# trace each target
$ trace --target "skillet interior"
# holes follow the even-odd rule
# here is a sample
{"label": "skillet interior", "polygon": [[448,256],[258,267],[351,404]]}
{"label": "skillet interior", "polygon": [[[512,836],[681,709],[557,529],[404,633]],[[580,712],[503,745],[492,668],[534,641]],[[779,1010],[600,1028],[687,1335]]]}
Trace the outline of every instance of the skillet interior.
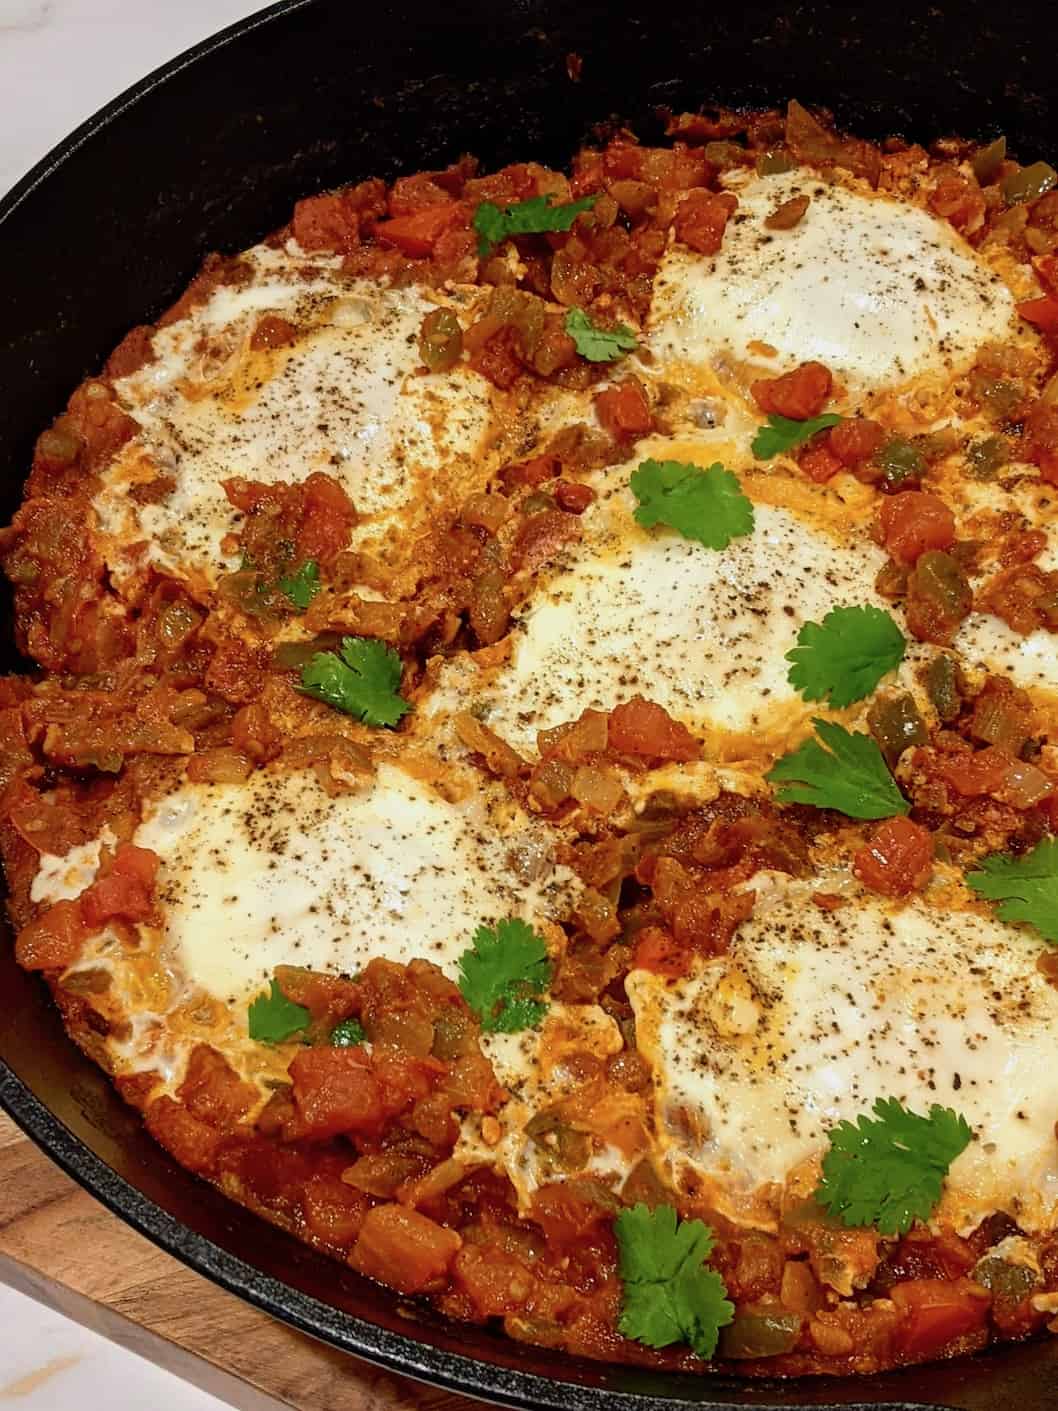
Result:
{"label": "skillet interior", "polygon": [[[904,2],[868,9],[837,4],[741,4],[730,18],[705,7],[657,19],[632,4],[515,0],[505,7],[460,0],[442,8],[404,0],[365,19],[343,0],[287,0],[180,58],[110,105],[46,158],[0,205],[0,377],[6,408],[0,426],[0,514],[7,518],[17,504],[34,437],[130,326],[158,314],[183,288],[206,251],[241,249],[283,220],[299,195],[345,180],[417,170],[471,149],[489,165],[529,156],[562,164],[600,118],[627,118],[645,139],[658,132],[657,106],[697,107],[703,99],[762,104],[791,96],[833,107],[843,125],[864,136],[1006,133],[1015,153],[1028,160],[1055,154],[1058,109],[1052,75],[1058,16],[1019,0],[999,8],[973,0],[935,10]],[[410,1340],[397,1296],[360,1280],[237,1208],[173,1164],[65,1035],[41,985],[17,969],[8,944],[0,944],[0,1102],[62,1165],[112,1208],[194,1267],[307,1331],[394,1368],[502,1403],[573,1408],[696,1406],[947,1406],[986,1411],[1018,1402],[1024,1411],[1058,1405],[1058,1340],[861,1382],[772,1384],[686,1378],[578,1363],[475,1330],[428,1319]],[[585,59],[581,83],[569,82],[565,60],[571,51]],[[20,665],[7,631],[0,644],[5,669]]]}

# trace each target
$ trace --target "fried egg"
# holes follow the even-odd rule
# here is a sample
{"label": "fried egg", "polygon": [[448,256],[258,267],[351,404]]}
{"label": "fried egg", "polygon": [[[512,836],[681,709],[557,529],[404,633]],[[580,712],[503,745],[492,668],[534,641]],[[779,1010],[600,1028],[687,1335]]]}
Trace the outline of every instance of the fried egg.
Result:
{"label": "fried egg", "polygon": [[[579,884],[568,870],[553,862],[553,841],[498,788],[451,801],[424,779],[395,764],[381,762],[374,778],[358,791],[327,796],[311,772],[260,769],[243,784],[212,785],[188,783],[151,804],[132,841],[160,857],[157,897],[164,919],[160,933],[143,926],[141,946],[131,951],[110,929],[89,940],[75,971],[109,974],[113,998],[123,1019],[146,1009],[156,1018],[198,1001],[209,1015],[229,1010],[244,1017],[247,1002],[266,987],[277,965],[297,965],[332,974],[353,974],[376,956],[397,962],[428,958],[452,980],[478,926],[516,915],[561,940],[552,918],[565,915],[575,903]],[[60,858],[44,854],[32,889],[36,899],[49,903],[80,893],[94,878],[100,851],[100,839]],[[119,1040],[118,1065],[154,1066],[151,1050]],[[209,1036],[190,1032],[188,1044]]]}
{"label": "fried egg", "polygon": [[[969,366],[983,343],[1012,334],[1016,323],[1013,296],[999,275],[982,262],[949,223],[910,203],[800,171],[768,176],[739,172],[727,180],[739,203],[716,256],[702,256],[682,245],[670,245],[656,277],[647,344],[660,363],[714,363],[735,360],[761,364],[761,349],[772,350],[758,376],[811,360],[822,361],[849,390],[878,392],[923,377],[950,377]],[[764,222],[778,207],[797,196],[809,197],[807,212],[791,230],[770,230]]]}
{"label": "fried egg", "polygon": [[[525,756],[535,753],[537,732],[576,718],[588,707],[606,711],[636,695],[646,696],[710,741],[722,758],[735,759],[787,738],[820,709],[803,701],[788,680],[784,653],[795,644],[799,627],[839,604],[877,603],[872,583],[886,556],[863,534],[843,534],[780,505],[756,503],[754,531],[717,552],[664,527],[646,530],[634,521],[635,500],[628,481],[639,458],[598,478],[599,500],[581,517],[582,537],[556,564],[537,573],[531,596],[514,626],[509,663],[481,670],[469,658],[455,662],[442,673],[440,690],[430,709],[465,709],[469,700],[485,722]],[[707,466],[716,456],[717,442],[692,446],[680,442],[679,457]],[[666,446],[650,444],[642,453],[665,456]]]}
{"label": "fried egg", "polygon": [[715,1198],[732,1219],[772,1228],[787,1179],[816,1161],[831,1126],[869,1112],[876,1098],[897,1098],[919,1113],[938,1103],[958,1110],[974,1130],[974,1141],[951,1168],[938,1218],[968,1229],[993,1210],[1008,1210],[1025,1229],[1049,1228],[1058,1218],[1058,1156],[1052,1039],[1058,1025],[1058,991],[1035,966],[1044,943],[975,911],[955,911],[919,898],[896,906],[869,895],[856,895],[834,912],[814,907],[810,894],[831,885],[760,874],[755,914],[741,926],[727,955],[700,962],[688,978],[674,981],[643,971],[633,972],[626,984],[636,1015],[639,1047],[654,1063],[656,1120],[661,1148],[679,1189]]}
{"label": "fried egg", "polygon": [[[154,334],[155,360],[115,384],[117,399],[140,429],[107,469],[93,502],[102,552],[119,586],[148,564],[208,588],[235,563],[224,539],[240,522],[220,483],[233,475],[268,484],[303,481],[311,471],[325,471],[343,486],[363,520],[354,530],[353,547],[372,551],[385,562],[400,563],[443,505],[460,503],[502,461],[506,440],[520,445],[526,434],[526,409],[516,418],[506,399],[464,364],[443,375],[426,375],[417,342],[424,316],[440,306],[458,309],[481,295],[474,287],[441,293],[345,277],[337,260],[259,246],[242,256],[252,273],[247,283],[218,286],[205,303]],[[250,343],[259,319],[269,313],[292,325],[289,345],[254,349]]]}

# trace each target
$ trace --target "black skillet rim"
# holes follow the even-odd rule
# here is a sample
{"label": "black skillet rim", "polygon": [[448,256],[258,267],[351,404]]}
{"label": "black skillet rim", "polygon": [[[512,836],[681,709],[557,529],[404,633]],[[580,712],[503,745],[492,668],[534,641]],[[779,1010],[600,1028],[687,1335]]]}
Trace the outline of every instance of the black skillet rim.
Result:
{"label": "black skillet rim", "polygon": [[[486,1402],[527,1409],[550,1408],[560,1411],[670,1411],[673,1407],[711,1411],[738,1411],[754,1402],[719,1401],[708,1397],[709,1379],[683,1374],[665,1378],[707,1395],[659,1395],[558,1377],[551,1378],[468,1355],[451,1352],[348,1314],[269,1276],[183,1224],[125,1180],[62,1123],[0,1057],[0,1108],[67,1174],[122,1220],[186,1266],[274,1317],[307,1334],[383,1369]],[[91,115],[25,173],[0,200],[0,224],[87,141],[147,94],[198,61],[283,16],[311,6],[315,0],[279,0],[226,27],[159,66]],[[811,1401],[816,1411],[929,1411],[938,1404],[902,1399],[884,1401]],[[775,1411],[797,1411],[771,1398],[787,1389],[795,1396],[799,1383],[740,1381],[743,1391],[771,1393],[766,1402]],[[562,1357],[555,1371],[585,1374],[600,1383],[606,1366]],[[638,1368],[613,1368],[625,1382],[636,1380]],[[818,1393],[826,1387],[819,1379],[809,1379]],[[863,1379],[868,1393],[872,1379]]]}

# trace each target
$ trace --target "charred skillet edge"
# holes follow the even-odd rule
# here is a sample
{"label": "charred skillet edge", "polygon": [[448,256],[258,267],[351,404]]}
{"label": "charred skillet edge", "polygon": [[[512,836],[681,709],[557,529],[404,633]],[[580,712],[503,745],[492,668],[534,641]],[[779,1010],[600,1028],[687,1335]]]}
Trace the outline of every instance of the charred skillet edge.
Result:
{"label": "charred skillet edge", "polygon": [[52,148],[4,194],[0,194],[0,226],[54,171],[68,160],[99,131],[106,127],[146,94],[196,62],[282,16],[312,5],[315,0],[278,0],[244,19],[224,28],[155,69],[99,109]]}
{"label": "charred skillet edge", "polygon": [[[648,1395],[622,1388],[584,1385],[557,1375],[554,1379],[447,1352],[343,1313],[270,1277],[189,1229],[120,1177],[46,1108],[23,1082],[0,1059],[0,1108],[66,1173],[106,1207],[174,1258],[274,1317],[380,1367],[458,1393],[528,1411],[543,1407],[564,1411],[664,1411],[684,1407],[691,1411],[741,1411],[748,1405],[768,1406],[774,1411],[793,1411],[808,1405],[816,1411],[948,1411],[941,1403],[912,1401],[831,1402],[805,1398],[825,1390],[825,1383],[741,1382],[740,1391],[756,1400],[724,1401],[693,1394],[711,1389],[710,1379],[684,1375],[668,1379],[691,1393],[685,1397]],[[637,1380],[637,1369],[594,1365],[588,1370],[624,1383]],[[556,1369],[577,1376],[577,1362],[555,1354]]]}
{"label": "charred skillet edge", "polygon": [[[59,1167],[110,1210],[151,1241],[195,1271],[293,1327],[389,1371],[485,1401],[520,1408],[553,1408],[557,1411],[669,1411],[673,1408],[734,1411],[750,1405],[788,1411],[811,1406],[817,1411],[950,1411],[951,1406],[1004,1404],[999,1398],[1012,1391],[1026,1411],[1048,1404],[1029,1395],[1026,1381],[998,1383],[995,1400],[977,1395],[965,1401],[967,1388],[990,1380],[987,1358],[946,1365],[952,1374],[952,1389],[940,1391],[945,1401],[906,1401],[902,1395],[921,1378],[933,1380],[942,1367],[912,1369],[877,1379],[830,1384],[814,1378],[788,1383],[655,1374],[632,1368],[581,1362],[553,1352],[549,1358],[558,1376],[545,1377],[510,1364],[533,1351],[516,1344],[497,1352],[497,1359],[456,1354],[341,1311],[266,1274],[185,1225],[120,1176],[51,1112],[0,1058],[0,1107]],[[0,198],[0,226],[84,145],[147,95],[190,66],[276,20],[312,6],[317,0],[280,0],[189,49],[120,94],[59,143]],[[716,1393],[732,1395],[732,1400],[715,1400]],[[871,1397],[872,1387],[890,1399]],[[634,1388],[649,1385],[656,1390],[645,1392]]]}

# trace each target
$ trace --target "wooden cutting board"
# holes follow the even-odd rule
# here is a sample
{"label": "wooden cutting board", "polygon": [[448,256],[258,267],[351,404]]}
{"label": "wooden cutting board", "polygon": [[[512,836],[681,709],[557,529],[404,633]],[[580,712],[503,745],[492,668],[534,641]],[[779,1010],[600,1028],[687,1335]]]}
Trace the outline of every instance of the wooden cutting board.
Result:
{"label": "wooden cutting board", "polygon": [[294,1331],[194,1273],[118,1220],[53,1164],[0,1113],[0,1279],[245,1411],[408,1411],[469,1411],[480,1404],[380,1371]]}

